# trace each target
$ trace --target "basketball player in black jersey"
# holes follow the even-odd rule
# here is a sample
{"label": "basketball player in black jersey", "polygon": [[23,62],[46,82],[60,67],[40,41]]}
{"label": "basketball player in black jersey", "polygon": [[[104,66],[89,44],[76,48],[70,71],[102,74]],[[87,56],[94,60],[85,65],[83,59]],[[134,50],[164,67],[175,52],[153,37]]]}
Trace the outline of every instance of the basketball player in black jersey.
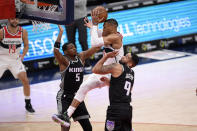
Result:
{"label": "basketball player in black jersey", "polygon": [[122,57],[120,61],[120,63],[115,63],[108,65],[103,65],[105,61],[109,58],[114,58],[117,54],[116,50],[113,52],[107,53],[103,58],[99,60],[97,64],[93,67],[92,72],[96,73],[97,74],[106,74],[110,73],[111,75],[111,79],[105,78],[107,77],[102,77],[101,80],[109,84],[109,98],[110,104],[108,107],[107,112],[107,116],[105,124],[105,131],[131,131],[132,129],[132,121],[131,123],[132,117],[132,106],[130,105],[131,99],[131,91],[133,86],[134,80],[134,72],[131,68],[135,67],[138,64],[139,60],[138,56],[134,54],[129,53]]}
{"label": "basketball player in black jersey", "polygon": [[[85,60],[91,56],[101,48],[99,47],[93,47],[89,49],[78,54],[77,53],[75,45],[71,43],[65,43],[62,47],[62,48],[65,55],[64,57],[59,51],[61,38],[63,33],[63,29],[60,25],[59,28],[60,31],[59,34],[54,46],[54,54],[56,59],[59,64],[61,79],[60,89],[57,94],[58,115],[53,115],[52,118],[55,122],[62,124],[61,129],[62,131],[66,131],[70,129],[64,126],[65,124],[63,120],[62,122],[63,116],[62,114],[67,110],[67,109],[71,103],[77,91],[83,80],[83,75]],[[87,110],[84,102],[82,102],[78,107],[72,117],[74,121],[78,121],[82,127],[84,131],[92,131],[92,127],[89,120],[89,114]]]}

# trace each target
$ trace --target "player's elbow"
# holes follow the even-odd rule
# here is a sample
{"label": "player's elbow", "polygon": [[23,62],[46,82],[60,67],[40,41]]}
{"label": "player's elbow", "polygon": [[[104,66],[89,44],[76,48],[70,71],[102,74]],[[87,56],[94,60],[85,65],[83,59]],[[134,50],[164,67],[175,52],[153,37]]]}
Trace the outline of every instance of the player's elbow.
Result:
{"label": "player's elbow", "polygon": [[97,74],[98,73],[98,69],[95,67],[93,67],[92,70],[93,73]]}

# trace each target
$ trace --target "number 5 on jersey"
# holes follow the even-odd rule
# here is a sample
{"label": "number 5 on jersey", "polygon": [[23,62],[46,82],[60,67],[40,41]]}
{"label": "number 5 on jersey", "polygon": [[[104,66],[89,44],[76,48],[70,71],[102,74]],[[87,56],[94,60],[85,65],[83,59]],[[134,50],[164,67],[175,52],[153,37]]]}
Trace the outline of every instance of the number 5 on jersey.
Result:
{"label": "number 5 on jersey", "polygon": [[76,73],[76,81],[80,81],[80,73]]}

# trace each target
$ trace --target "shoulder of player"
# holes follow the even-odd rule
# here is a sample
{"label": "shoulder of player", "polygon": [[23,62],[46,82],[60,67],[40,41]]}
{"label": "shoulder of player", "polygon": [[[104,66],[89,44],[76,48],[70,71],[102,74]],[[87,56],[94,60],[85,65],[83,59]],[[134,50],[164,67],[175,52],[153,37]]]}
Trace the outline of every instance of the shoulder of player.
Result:
{"label": "shoulder of player", "polygon": [[21,31],[23,32],[27,32],[27,30],[21,27]]}
{"label": "shoulder of player", "polygon": [[111,66],[114,70],[117,70],[122,69],[122,65],[118,63],[112,63]]}
{"label": "shoulder of player", "polygon": [[28,33],[26,29],[22,28],[21,27],[23,35],[27,35]]}
{"label": "shoulder of player", "polygon": [[131,73],[133,76],[135,74],[133,69],[128,67],[129,66],[126,66],[124,67],[129,69],[127,71]]}
{"label": "shoulder of player", "polygon": [[83,50],[82,52],[77,54],[78,59],[81,59],[79,60],[84,61],[83,58],[84,57],[83,54],[84,56]]}
{"label": "shoulder of player", "polygon": [[107,36],[114,38],[112,39],[116,40],[122,40],[122,36],[118,33],[114,33]]}
{"label": "shoulder of player", "polygon": [[119,77],[124,71],[124,67],[120,64],[116,63],[112,63],[114,64],[111,64],[112,72],[111,72],[113,77]]}
{"label": "shoulder of player", "polygon": [[3,28],[1,28],[0,31],[0,33],[3,33]]}

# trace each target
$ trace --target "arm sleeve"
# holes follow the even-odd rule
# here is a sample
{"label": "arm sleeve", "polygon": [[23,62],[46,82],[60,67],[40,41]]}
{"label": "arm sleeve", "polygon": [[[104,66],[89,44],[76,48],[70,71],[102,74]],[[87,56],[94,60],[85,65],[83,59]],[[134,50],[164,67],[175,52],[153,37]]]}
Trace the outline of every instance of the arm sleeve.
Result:
{"label": "arm sleeve", "polygon": [[94,47],[103,46],[104,44],[104,42],[103,37],[99,37],[98,32],[98,27],[97,26],[93,26],[91,30],[91,43],[92,47]]}

